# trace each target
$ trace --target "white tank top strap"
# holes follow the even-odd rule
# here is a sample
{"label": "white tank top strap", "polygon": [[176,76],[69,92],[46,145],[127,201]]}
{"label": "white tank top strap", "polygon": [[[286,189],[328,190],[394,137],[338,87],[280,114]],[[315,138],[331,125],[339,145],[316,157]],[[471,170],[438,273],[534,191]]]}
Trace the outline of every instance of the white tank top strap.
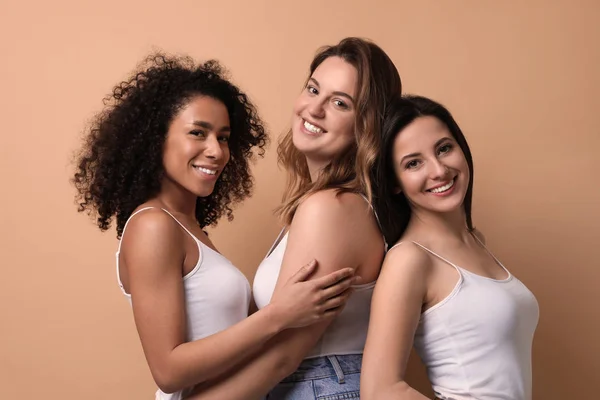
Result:
{"label": "white tank top strap", "polygon": [[[462,269],[450,261],[443,257],[426,247],[417,242],[413,241],[408,241],[416,245],[427,252],[440,259],[453,267],[458,271],[461,277],[462,277]],[[390,248],[390,251],[396,247],[406,242],[399,242]]]}
{"label": "white tank top strap", "polygon": [[512,277],[512,275],[510,272],[492,252],[485,245],[477,236],[473,231],[470,231],[471,234],[475,239],[486,251],[495,261],[508,275],[509,276],[505,279],[508,279]]}
{"label": "white tank top strap", "polygon": [[[367,203],[371,209],[374,215],[379,228],[381,232],[383,232],[381,223],[377,213],[375,209],[371,203],[365,195],[361,193],[358,194],[367,202]],[[384,243],[384,249],[386,253],[388,250],[388,244],[385,238],[386,237],[382,235]]]}
{"label": "white tank top strap", "polygon": [[198,243],[200,244],[201,243],[199,239],[186,228],[175,216],[165,209],[163,208],[160,209],[163,211],[173,218],[184,230],[185,231]]}
{"label": "white tank top strap", "polygon": [[269,257],[273,251],[278,245],[280,242],[286,231],[286,227],[283,227],[276,239],[268,251],[266,255],[266,257]]}
{"label": "white tank top strap", "polygon": [[448,264],[452,266],[458,270],[460,270],[460,268],[456,265],[447,259],[438,254],[426,247],[417,242],[412,241],[412,243],[413,243],[429,253],[440,259]]}
{"label": "white tank top strap", "polygon": [[[142,208],[132,213],[126,222],[123,229],[116,254],[116,272],[118,284],[121,289],[123,293],[129,296],[125,291],[122,283],[120,278],[119,267],[119,263],[120,251],[123,237],[128,224],[133,217],[137,214],[149,209],[157,208],[159,207],[153,207],[151,206]],[[188,233],[197,244],[199,253],[198,252],[199,257],[198,261],[194,269],[183,278],[186,279],[194,273],[200,266],[203,255],[202,247],[203,243],[194,235],[172,214],[164,208],[159,208],[167,214],[179,225]]]}

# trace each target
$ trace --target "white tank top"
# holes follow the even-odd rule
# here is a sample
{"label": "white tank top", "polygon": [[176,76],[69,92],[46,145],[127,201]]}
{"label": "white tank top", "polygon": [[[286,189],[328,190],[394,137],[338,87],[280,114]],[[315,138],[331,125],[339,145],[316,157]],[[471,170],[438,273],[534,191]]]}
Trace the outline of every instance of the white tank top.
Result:
{"label": "white tank top", "polygon": [[[531,356],[533,336],[539,319],[539,310],[537,300],[524,284],[516,278],[488,251],[494,259],[509,275],[505,280],[498,280],[478,275],[459,267],[418,243],[412,242],[455,268],[459,274],[459,279],[453,290],[445,299],[422,313],[414,340],[414,347],[427,368],[429,379],[436,394],[440,399],[473,400],[532,400],[532,369]],[[484,244],[473,234],[484,248]]]}
{"label": "white tank top", "polygon": [[[360,285],[353,285],[354,292],[349,298],[343,311],[329,325],[315,346],[305,358],[311,358],[330,355],[362,354],[364,349],[369,321],[372,296],[376,281]],[[255,276],[253,286],[253,294],[256,305],[260,309],[269,304],[276,285],[282,264],[287,243],[288,233],[283,236],[284,228],[264,260],[260,263]],[[383,251],[387,250],[387,245],[384,240],[385,247]]]}
{"label": "white tank top", "polygon": [[[184,282],[185,302],[187,322],[187,342],[194,341],[217,333],[245,319],[248,315],[249,305],[251,297],[251,289],[248,281],[244,274],[222,255],[204,244],[198,239],[180,222],[170,213],[166,209],[161,209],[176,221],[194,240],[198,244],[199,258],[197,264],[192,270],[182,278]],[[159,390],[156,393],[156,400],[181,400],[188,391],[183,391],[167,394]],[[123,293],[131,301],[131,295],[126,293],[121,282],[119,272],[119,257],[121,244],[120,242],[116,255],[117,279]],[[148,207],[139,210],[131,215],[124,228],[123,235],[129,221],[135,214],[154,207]]]}

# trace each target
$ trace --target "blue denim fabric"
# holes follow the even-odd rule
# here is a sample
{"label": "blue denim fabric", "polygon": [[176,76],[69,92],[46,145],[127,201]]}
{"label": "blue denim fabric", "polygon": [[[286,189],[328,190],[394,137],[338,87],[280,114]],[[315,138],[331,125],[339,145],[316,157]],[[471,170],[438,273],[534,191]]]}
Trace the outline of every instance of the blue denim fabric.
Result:
{"label": "blue denim fabric", "polygon": [[359,399],[360,377],[362,354],[350,355],[326,356],[304,360],[296,371],[281,382],[267,395],[266,400],[326,400]]}

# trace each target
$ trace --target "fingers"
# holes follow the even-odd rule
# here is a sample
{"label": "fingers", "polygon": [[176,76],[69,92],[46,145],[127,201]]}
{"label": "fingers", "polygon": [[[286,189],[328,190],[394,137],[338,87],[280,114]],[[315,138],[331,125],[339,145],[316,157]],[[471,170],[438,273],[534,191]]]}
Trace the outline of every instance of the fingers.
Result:
{"label": "fingers", "polygon": [[324,289],[335,284],[344,279],[350,277],[354,275],[354,269],[350,268],[344,268],[317,279],[315,280],[315,284],[318,289]]}
{"label": "fingers", "polygon": [[317,261],[313,259],[302,267],[289,279],[289,283],[294,283],[301,282],[307,280],[311,273],[315,270],[317,263]]}
{"label": "fingers", "polygon": [[321,308],[326,314],[328,311],[332,311],[345,305],[350,296],[353,292],[353,289],[350,288],[345,291],[339,295],[328,299],[323,303]]}
{"label": "fingers", "polygon": [[322,290],[321,297],[321,301],[325,301],[338,295],[342,293],[347,290],[350,286],[355,284],[359,281],[360,277],[358,276],[351,276],[347,277],[333,285],[330,286]]}
{"label": "fingers", "polygon": [[346,305],[347,297],[342,304],[340,306],[333,308],[328,309],[322,313],[321,319],[322,321],[329,320],[333,319],[340,315],[341,313],[344,309]]}

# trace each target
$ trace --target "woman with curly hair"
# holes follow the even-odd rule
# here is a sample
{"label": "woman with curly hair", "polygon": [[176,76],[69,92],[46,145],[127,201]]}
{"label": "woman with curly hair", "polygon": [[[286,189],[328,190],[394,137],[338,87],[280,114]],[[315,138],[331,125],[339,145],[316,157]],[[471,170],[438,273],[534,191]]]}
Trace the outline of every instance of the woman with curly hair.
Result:
{"label": "woman with curly hair", "polygon": [[307,264],[285,283],[285,289],[264,308],[249,317],[250,286],[244,275],[217,251],[202,228],[215,224],[222,215],[232,218],[231,206],[249,196],[252,185],[249,162],[256,153],[262,156],[267,140],[265,130],[254,106],[244,93],[226,79],[222,69],[215,60],[197,66],[188,58],[175,58],[158,54],[149,57],[128,80],[117,85],[105,100],[105,109],[96,117],[87,135],[73,181],[78,191],[79,211],[87,211],[97,216],[97,226],[107,231],[114,217],[119,244],[116,260],[119,285],[132,304],[135,322],[149,367],[158,386],[157,399],[182,399],[195,385],[220,379],[245,360],[258,353],[264,343],[281,331],[330,320],[340,312],[354,278],[352,268],[341,269],[321,278],[305,281],[315,270],[315,262]]}

